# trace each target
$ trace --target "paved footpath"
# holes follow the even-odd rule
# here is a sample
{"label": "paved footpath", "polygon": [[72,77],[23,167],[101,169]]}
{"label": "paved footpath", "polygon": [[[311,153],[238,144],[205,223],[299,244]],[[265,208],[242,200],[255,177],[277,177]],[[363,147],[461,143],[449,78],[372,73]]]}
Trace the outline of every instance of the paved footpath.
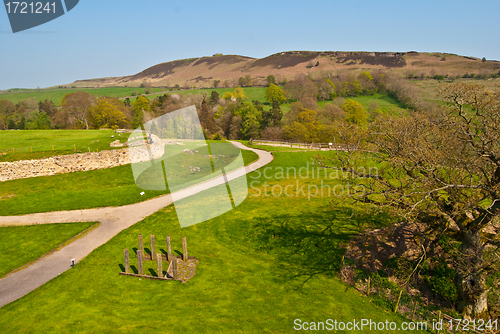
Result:
{"label": "paved footpath", "polygon": [[[143,202],[119,207],[110,207],[94,209],[40,213],[21,216],[0,216],[0,226],[12,226],[85,221],[98,221],[102,224],[87,234],[64,247],[36,261],[25,268],[0,279],[0,307],[5,305],[21,297],[59,275],[70,268],[71,259],[75,259],[75,263],[79,262],[95,249],[108,241],[120,232],[168,205],[172,204],[172,198],[170,194]],[[267,164],[272,161],[273,157],[270,152],[249,148],[238,142],[231,142],[236,146],[243,149],[251,150],[258,154],[259,158],[256,162],[227,174],[228,180],[238,178]],[[176,198],[184,198],[224,183],[224,178],[221,176],[176,192]]]}

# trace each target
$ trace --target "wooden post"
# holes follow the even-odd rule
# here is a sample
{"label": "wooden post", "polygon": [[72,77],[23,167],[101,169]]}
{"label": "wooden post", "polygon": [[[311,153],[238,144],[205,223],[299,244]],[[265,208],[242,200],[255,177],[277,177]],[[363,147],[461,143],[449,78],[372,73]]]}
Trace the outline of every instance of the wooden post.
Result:
{"label": "wooden post", "polygon": [[74,151],[76,151],[76,144],[74,144]]}
{"label": "wooden post", "polygon": [[411,321],[414,321],[415,314],[417,305],[417,301],[415,300],[413,309]]}
{"label": "wooden post", "polygon": [[157,267],[157,273],[158,277],[163,277],[162,261],[162,257],[160,253],[158,253],[157,255],[156,253]]}
{"label": "wooden post", "polygon": [[52,145],[52,148],[54,152],[54,145]]}
{"label": "wooden post", "polygon": [[367,289],[366,293],[368,297],[370,294],[370,283],[371,279],[369,276],[367,284]]}
{"label": "wooden post", "polygon": [[401,290],[398,298],[397,301],[394,312],[397,313],[397,312],[399,305],[401,297],[403,290]]}
{"label": "wooden post", "polygon": [[143,254],[141,250],[138,250],[137,253],[138,272],[139,275],[143,275]]}
{"label": "wooden post", "polygon": [[167,245],[167,260],[170,261],[172,260],[171,243],[170,240],[170,235],[166,237]]}
{"label": "wooden post", "polygon": [[142,256],[144,256],[144,248],[143,243],[142,234],[139,234],[138,237],[139,247],[139,251],[140,251]]}
{"label": "wooden post", "polygon": [[178,273],[177,264],[177,260],[174,256],[172,259],[172,265],[173,277],[176,281],[178,278]]}
{"label": "wooden post", "polygon": [[125,249],[124,252],[124,257],[125,269],[125,273],[130,273],[129,255],[129,250],[127,249]]}
{"label": "wooden post", "polygon": [[13,154],[15,154],[15,149],[13,147]]}
{"label": "wooden post", "polygon": [[155,259],[155,257],[154,257],[156,253],[155,246],[155,237],[154,235],[150,235],[151,254],[151,260],[154,261]]}
{"label": "wooden post", "polygon": [[187,242],[187,241],[185,236],[183,236],[182,239],[183,255],[183,260],[186,261],[188,260]]}

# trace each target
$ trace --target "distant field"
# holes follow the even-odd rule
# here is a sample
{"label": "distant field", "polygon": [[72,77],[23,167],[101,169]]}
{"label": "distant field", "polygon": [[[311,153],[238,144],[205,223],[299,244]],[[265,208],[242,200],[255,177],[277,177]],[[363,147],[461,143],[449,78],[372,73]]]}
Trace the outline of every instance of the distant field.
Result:
{"label": "distant field", "polygon": [[[385,94],[375,94],[368,96],[349,97],[345,99],[351,99],[359,102],[367,109],[374,102],[376,103],[378,108],[384,111],[403,109],[405,108],[395,99]],[[256,100],[266,104],[265,94],[266,87],[247,87],[243,89],[247,97],[247,101],[252,102],[250,101]],[[210,97],[211,91],[216,90],[221,97],[225,92],[234,90],[234,88],[218,88],[216,89],[198,89],[179,91],[173,91],[168,93],[171,94],[175,93],[183,95],[194,94],[206,94]],[[290,110],[290,104],[285,103],[280,106],[284,113]],[[321,107],[328,103],[332,103],[332,101],[318,101],[318,106]],[[152,100],[159,95],[149,95],[148,99]],[[266,105],[265,108],[269,110],[270,106]],[[131,101],[135,101],[134,97]]]}
{"label": "distant field", "polygon": [[[439,90],[452,82],[448,80],[439,81],[432,79],[427,79],[423,80],[413,80],[412,83],[418,87],[419,87],[422,97],[426,100],[439,102],[441,98]],[[453,83],[467,83],[485,86],[488,89],[494,91],[498,91],[500,86],[500,78],[482,80],[478,79],[467,78],[453,79]]]}
{"label": "distant field", "polygon": [[111,130],[9,130],[0,132],[0,162],[33,159],[38,159],[58,155],[78,153],[99,150],[111,150],[110,143],[118,139],[124,143],[128,138],[129,134],[118,134]]}
{"label": "distant field", "polygon": [[[368,228],[382,227],[389,223],[384,219],[352,215],[352,208],[343,201],[326,196],[310,198],[293,189],[293,196],[276,195],[275,188],[294,187],[298,181],[302,186],[317,185],[322,181],[329,185],[337,185],[338,179],[290,179],[277,176],[278,168],[307,169],[317,152],[276,152],[274,160],[268,165],[270,178],[258,171],[249,174],[250,186],[248,198],[233,210],[211,220],[181,229],[173,206],[166,207],[125,230],[97,249],[75,266],[22,298],[0,308],[0,327],[9,332],[67,333],[71,332],[118,333],[142,332],[183,333],[294,333],[294,320],[311,321],[370,319],[376,322],[393,321],[399,324],[405,319],[393,312],[395,301],[389,302],[385,309],[380,307],[381,298],[374,294],[368,297],[341,282],[338,278],[346,243],[351,237]],[[138,269],[135,254],[138,234],[156,236],[158,252],[166,252],[165,236],[171,235],[173,253],[181,250],[181,236],[187,236],[189,255],[199,258],[196,274],[188,283],[157,281],[117,275],[123,268],[123,248],[129,248],[131,256],[130,262],[133,273]],[[148,261],[145,266],[145,272],[156,275],[156,266]],[[215,200],[203,192],[194,196],[214,204]]]}
{"label": "distant field", "polygon": [[[107,88],[55,89],[29,90],[16,90],[11,93],[4,92],[0,94],[0,99],[7,99],[15,103],[19,101],[34,97],[37,101],[46,99],[51,100],[57,105],[61,104],[62,99],[66,94],[78,91],[85,91],[97,96],[111,96],[120,98],[129,97],[133,103],[138,97],[131,97],[133,91],[137,91],[138,94],[144,94],[144,88],[130,87],[109,87]],[[403,109],[402,105],[396,100],[390,97],[386,94],[377,94],[370,96],[348,97],[361,103],[365,108],[369,107],[371,103],[375,102],[379,108],[383,111],[398,109]],[[210,96],[212,91],[217,91],[221,97],[227,91],[233,92],[235,88],[208,88],[204,89],[173,90],[168,92],[168,94],[191,95],[198,94]],[[265,95],[266,87],[245,87],[243,89],[247,97],[248,102],[256,100],[266,104]],[[165,94],[166,88],[152,88],[152,92],[161,92],[163,93],[147,95],[146,97],[151,101],[161,95]],[[281,107],[284,113],[288,112],[290,108],[290,104],[282,104]],[[321,107],[333,101],[319,101],[317,106]],[[428,85],[439,85],[435,80],[431,80]],[[264,108],[268,109],[269,105]]]}
{"label": "distant field", "polygon": [[[14,103],[31,98],[33,98],[37,101],[44,100],[52,100],[56,106],[60,105],[63,98],[66,94],[82,91],[92,94],[98,97],[101,96],[119,97],[130,96],[135,90],[139,94],[144,94],[146,88],[132,87],[105,87],[101,88],[63,88],[59,89],[55,88],[39,89],[13,89],[0,92],[0,99],[7,99]],[[152,92],[164,91],[166,88],[151,88]]]}

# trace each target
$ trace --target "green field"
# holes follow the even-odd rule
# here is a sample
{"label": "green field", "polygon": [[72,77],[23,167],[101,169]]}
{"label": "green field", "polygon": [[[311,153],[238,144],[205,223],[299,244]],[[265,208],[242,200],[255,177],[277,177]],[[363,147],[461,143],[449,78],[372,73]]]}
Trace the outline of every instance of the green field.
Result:
{"label": "green field", "polygon": [[[141,195],[142,190],[135,183],[130,164],[112,168],[47,176],[6,181],[0,183],[0,215],[18,215],[41,212],[82,209],[111,206],[119,206],[139,202],[165,194],[168,191],[154,190],[144,190],[145,195]],[[258,159],[257,153],[242,149],[243,158],[246,165]]]}
{"label": "green field", "polygon": [[[344,321],[366,318],[377,322],[390,321],[401,323],[404,318],[378,306],[376,297],[366,297],[337,279],[346,241],[364,229],[385,226],[390,222],[385,217],[351,216],[354,208],[333,197],[321,196],[309,198],[299,192],[294,196],[273,195],[272,186],[284,187],[299,182],[305,185],[317,185],[320,178],[300,179],[288,178],[275,174],[281,167],[293,169],[312,168],[308,163],[317,152],[275,152],[275,159],[269,164],[271,177],[267,178],[260,170],[248,175],[250,188],[248,198],[235,209],[209,221],[181,229],[172,205],[150,216],[121,233],[94,251],[77,265],[24,297],[0,309],[0,326],[4,332],[38,332],[42,333],[87,332],[93,333],[155,331],[166,333],[292,333],[295,319],[306,321],[325,321],[329,319]],[[171,235],[173,252],[181,251],[181,237],[186,235],[190,255],[199,258],[197,273],[188,283],[154,281],[117,275],[123,268],[123,248],[136,249],[138,233],[156,235],[158,251],[165,252],[165,235]],[[335,185],[339,180],[322,178],[327,184]],[[155,265],[146,266],[145,271],[155,274]],[[132,250],[131,264],[135,270],[135,256]],[[214,201],[200,193],[196,197]]]}
{"label": "green field", "polygon": [[[22,90],[12,93],[0,92],[0,99],[8,99],[15,103],[19,101],[33,96],[37,101],[47,99],[51,100],[57,105],[59,105],[64,95],[76,91],[85,91],[98,96],[104,96],[123,97],[130,96],[133,91],[137,91],[140,95],[144,93],[145,88],[123,87],[111,87],[107,88],[93,88],[71,89],[43,89],[39,91],[35,90]],[[359,102],[367,109],[374,101],[377,105],[383,112],[404,109],[402,105],[395,99],[385,94],[376,94],[368,96],[350,97],[345,99],[351,99]],[[212,91],[217,91],[221,97],[227,91],[233,92],[235,88],[219,88],[215,89],[209,88],[207,89],[194,89],[171,91],[166,92],[170,94],[191,95],[198,94],[210,96]],[[266,104],[265,95],[266,87],[245,87],[244,89],[248,102],[256,100]],[[146,97],[151,101],[157,97],[164,94],[165,88],[152,88],[153,92],[163,92],[160,94],[151,94]],[[281,107],[285,114],[290,110],[290,104],[282,104]],[[333,101],[318,101],[318,106],[321,107]],[[131,102],[135,101],[137,97],[130,97]],[[264,108],[268,109],[269,105]]]}
{"label": "green field", "polygon": [[[378,94],[371,95],[345,98],[354,100],[362,104],[367,110],[374,101],[376,103],[378,108],[383,112],[394,112],[405,108],[395,99],[385,94],[376,93]],[[250,102],[254,100],[260,101],[262,103],[266,103],[265,94],[266,87],[247,87],[243,89],[247,97],[246,101]],[[234,88],[218,88],[216,89],[197,89],[169,92],[169,94],[177,93],[182,95],[197,94],[206,95],[210,96],[212,90],[216,90],[221,97],[227,91],[233,92]],[[291,104],[285,103],[280,106],[285,115],[290,109]],[[332,103],[332,101],[318,101],[317,103],[320,108],[328,103]],[[147,98],[151,100],[160,95],[152,95]],[[264,109],[268,109],[271,107],[267,104]],[[134,97],[131,101],[135,101]]]}
{"label": "green field", "polygon": [[88,228],[95,224],[94,222],[81,222],[79,223],[47,224],[43,225],[17,226],[0,227],[0,277],[26,264],[39,258]]}
{"label": "green field", "polygon": [[5,161],[10,161],[36,159],[44,158],[57,155],[78,153],[92,151],[92,152],[112,149],[109,144],[118,139],[124,143],[128,138],[129,134],[118,134],[111,130],[9,130],[7,131],[0,131],[0,162]]}
{"label": "green field", "polygon": [[[65,88],[27,89],[13,89],[0,92],[0,99],[7,99],[14,103],[32,98],[38,101],[47,99],[53,101],[56,106],[60,105],[62,100],[65,95],[79,91],[87,92],[98,97],[103,96],[107,96],[121,98],[119,97],[131,96],[133,92],[137,92],[139,94],[144,94],[146,89],[147,88],[133,87],[104,87],[102,88]],[[166,90],[166,89],[162,87],[160,88],[151,88],[151,92],[158,92]]]}

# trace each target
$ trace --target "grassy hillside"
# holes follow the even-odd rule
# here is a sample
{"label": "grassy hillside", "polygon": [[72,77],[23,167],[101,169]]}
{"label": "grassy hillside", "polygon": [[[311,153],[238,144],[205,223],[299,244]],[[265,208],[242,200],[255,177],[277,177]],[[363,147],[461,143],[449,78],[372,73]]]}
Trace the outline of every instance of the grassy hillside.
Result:
{"label": "grassy hillside", "polygon": [[487,76],[500,70],[500,61],[487,61],[483,62],[478,58],[469,57],[446,53],[398,52],[365,52],[325,51],[286,51],[258,59],[234,55],[215,55],[211,57],[204,57],[176,60],[151,66],[137,74],[129,76],[78,81],[71,85],[132,86],[139,86],[142,82],[147,81],[156,86],[205,87],[213,87],[213,80],[229,81],[231,86],[236,86],[239,78],[249,75],[253,78],[256,85],[263,85],[267,75],[271,74],[285,78],[291,79],[298,74],[307,74],[316,75],[329,72],[351,72],[355,74],[364,70],[382,70],[392,72],[402,77],[412,77],[442,75],[461,76],[468,72]]}
{"label": "grassy hillside", "polygon": [[[280,177],[276,173],[280,167],[291,169],[311,168],[311,158],[318,152],[275,152],[276,159],[268,166],[270,178],[258,171],[249,175],[250,189],[249,198],[235,209],[209,221],[181,229],[172,205],[125,230],[104,245],[95,250],[75,267],[22,298],[0,309],[0,325],[6,333],[35,331],[47,333],[76,332],[114,332],[159,331],[168,333],[294,333],[294,320],[311,321],[370,319],[378,322],[393,321],[399,324],[404,320],[399,316],[377,306],[375,299],[365,297],[336,278],[344,251],[343,243],[363,229],[388,224],[386,219],[350,219],[352,208],[337,200],[334,210],[329,202],[334,198],[323,196],[309,198],[299,192],[295,196],[273,195],[270,187],[293,185],[297,182],[307,185],[319,184],[319,179],[304,180]],[[135,252],[138,233],[145,235],[154,234],[158,242],[157,249],[165,253],[165,235],[171,235],[173,252],[181,251],[181,237],[186,235],[190,255],[199,258],[197,273],[188,283],[154,281],[117,275],[123,268],[123,248],[131,249],[131,265],[135,267]],[[153,264],[146,266],[145,271],[156,274]],[[332,186],[338,182],[333,179],[322,179]],[[207,201],[216,201],[201,194],[195,195]]]}
{"label": "grassy hillside", "polygon": [[[57,88],[35,89],[19,89],[5,90],[0,92],[0,99],[10,100],[11,102],[16,103],[22,100],[33,99],[36,101],[45,100],[45,99],[53,101],[56,106],[60,105],[62,100],[65,95],[79,91],[83,91],[89,93],[98,97],[103,96],[118,97],[130,96],[134,92],[141,94],[145,94],[145,88],[135,87],[104,87],[100,88]],[[156,92],[165,90],[165,88],[160,88],[151,88],[152,92]]]}

